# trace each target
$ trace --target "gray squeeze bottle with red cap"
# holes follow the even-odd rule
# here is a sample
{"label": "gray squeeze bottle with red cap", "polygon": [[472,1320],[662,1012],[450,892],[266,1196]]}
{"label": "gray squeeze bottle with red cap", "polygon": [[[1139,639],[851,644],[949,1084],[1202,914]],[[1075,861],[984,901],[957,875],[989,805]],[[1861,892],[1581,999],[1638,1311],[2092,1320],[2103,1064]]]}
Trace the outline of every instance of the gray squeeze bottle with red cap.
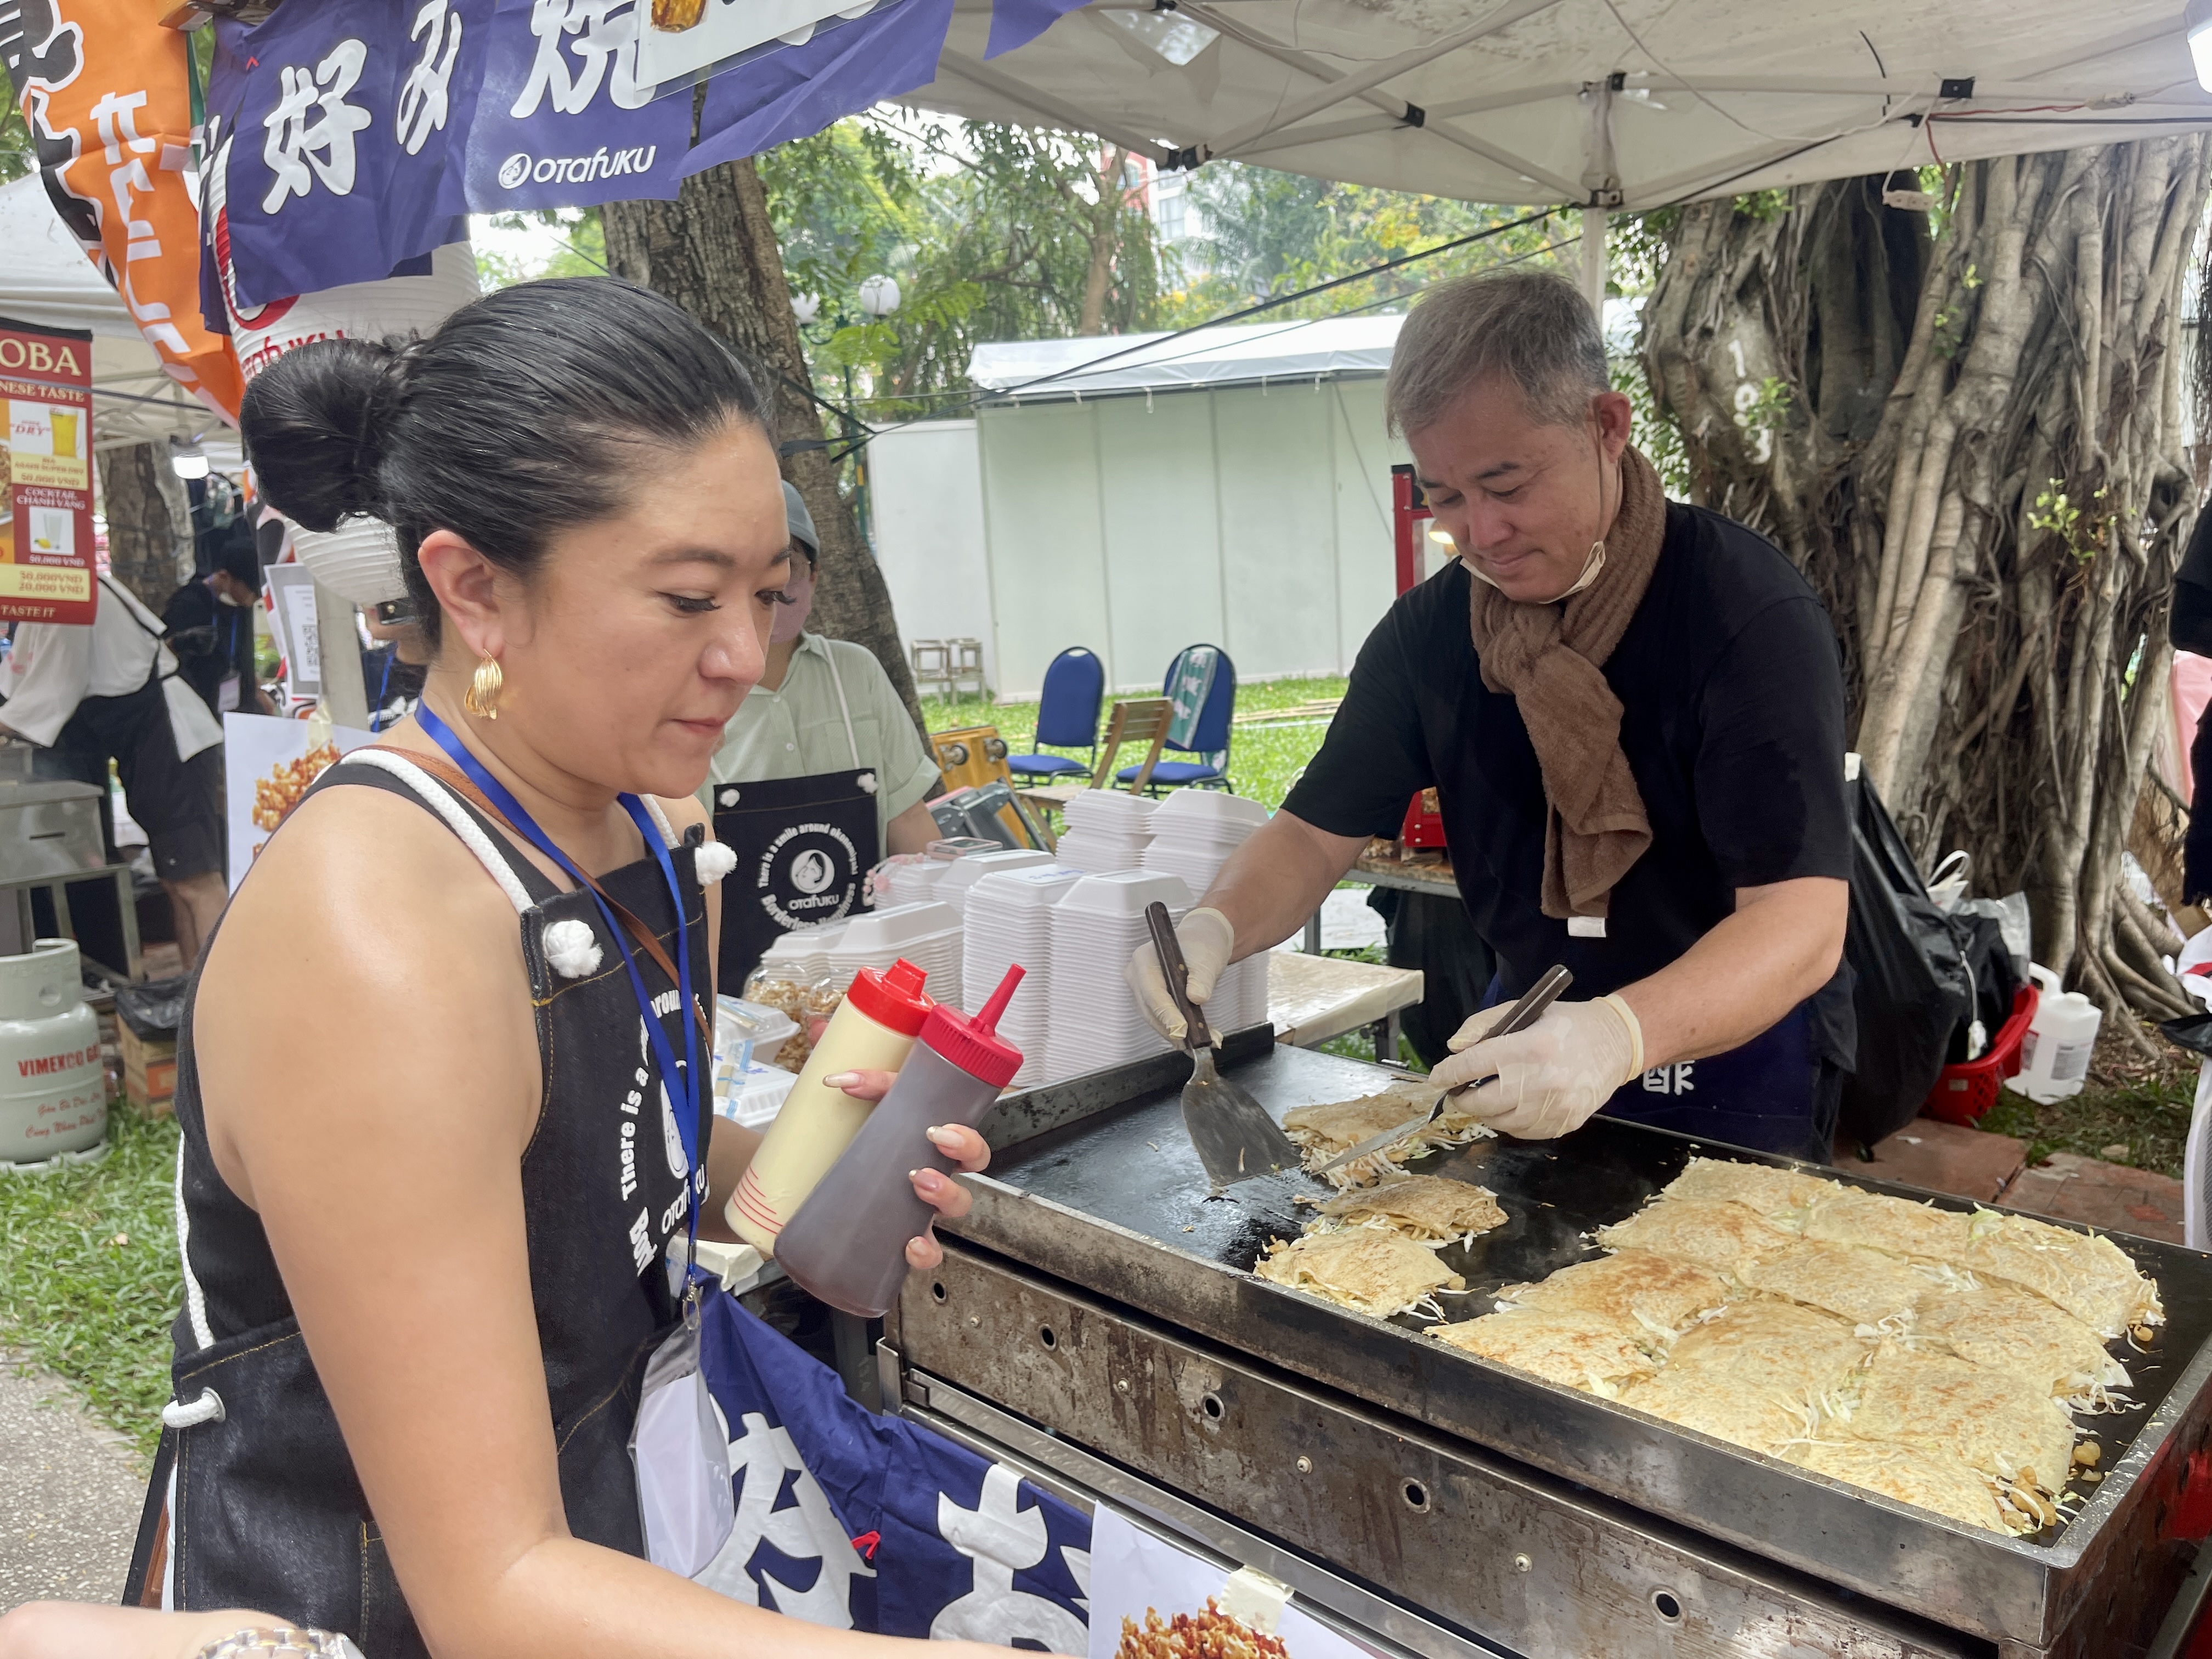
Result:
{"label": "gray squeeze bottle with red cap", "polygon": [[909,1172],[928,1167],[950,1176],[956,1167],[927,1136],[931,1127],[978,1124],[1019,1068],[1022,1054],[996,1036],[994,1028],[1024,970],[1013,965],[983,1007],[972,1019],[941,1005],[932,1007],[891,1087],[848,1146],[804,1201],[776,1241],[776,1261],[793,1281],[817,1299],[850,1315],[880,1318],[895,1301],[908,1272],[905,1244],[924,1232],[935,1211],[915,1192]]}

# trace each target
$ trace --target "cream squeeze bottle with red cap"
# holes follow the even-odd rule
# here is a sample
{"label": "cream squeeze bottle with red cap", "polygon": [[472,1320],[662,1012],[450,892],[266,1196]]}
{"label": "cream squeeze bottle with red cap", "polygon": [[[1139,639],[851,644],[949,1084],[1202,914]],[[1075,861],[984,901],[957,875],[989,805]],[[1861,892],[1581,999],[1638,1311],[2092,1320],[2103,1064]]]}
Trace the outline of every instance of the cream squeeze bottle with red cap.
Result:
{"label": "cream squeeze bottle with red cap", "polygon": [[815,1187],[855,1139],[872,1113],[872,1104],[823,1083],[824,1079],[853,1071],[897,1071],[905,1062],[927,1015],[937,1006],[923,992],[925,971],[901,958],[886,970],[859,969],[724,1209],[726,1219],[739,1236],[764,1255],[780,1255],[779,1236]]}
{"label": "cream squeeze bottle with red cap", "polygon": [[931,1127],[978,1124],[1019,1068],[1022,1054],[996,1036],[994,1028],[1024,970],[1013,965],[979,1013],[970,1019],[942,1005],[931,1010],[896,1081],[838,1161],[815,1187],[779,1239],[777,1260],[791,1279],[821,1301],[848,1314],[879,1318],[896,1299],[908,1269],[904,1252],[908,1241],[923,1233],[935,1211],[915,1192],[909,1173],[927,1167],[950,1176],[956,1167],[927,1138]]}

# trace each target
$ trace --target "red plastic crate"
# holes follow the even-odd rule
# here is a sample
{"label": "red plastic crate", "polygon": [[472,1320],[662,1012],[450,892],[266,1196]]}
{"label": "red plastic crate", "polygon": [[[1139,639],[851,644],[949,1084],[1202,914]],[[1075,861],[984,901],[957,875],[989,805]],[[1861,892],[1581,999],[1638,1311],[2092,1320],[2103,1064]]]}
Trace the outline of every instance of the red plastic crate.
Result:
{"label": "red plastic crate", "polygon": [[2039,990],[2032,983],[2022,987],[2016,994],[2011,1013],[1997,1033],[1988,1052],[1975,1060],[1945,1066],[1921,1109],[1921,1115],[1962,1126],[1972,1126],[1996,1103],[2002,1079],[2019,1073],[2022,1043],[2039,1003]]}

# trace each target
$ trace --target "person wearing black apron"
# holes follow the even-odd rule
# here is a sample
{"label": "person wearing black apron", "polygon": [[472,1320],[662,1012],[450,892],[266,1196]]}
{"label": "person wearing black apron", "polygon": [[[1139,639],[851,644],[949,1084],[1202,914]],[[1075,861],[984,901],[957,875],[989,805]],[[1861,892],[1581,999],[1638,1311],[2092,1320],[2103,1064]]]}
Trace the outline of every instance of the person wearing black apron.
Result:
{"label": "person wearing black apron", "polygon": [[787,481],[782,486],[793,554],[793,574],[776,610],[763,679],[726,728],[701,797],[713,816],[716,837],[736,853],[738,863],[725,905],[719,963],[720,982],[735,995],[772,942],[786,932],[837,921],[866,907],[865,877],[886,854],[920,852],[939,834],[924,802],[939,782],[939,772],[879,662],[863,647],[805,632],[817,570],[817,535],[804,499]]}
{"label": "person wearing black apron", "polygon": [[[1713,1139],[1826,1163],[1855,1042],[1844,945],[1850,865],[1839,651],[1826,612],[1803,578],[1769,541],[1717,514],[1667,501],[1654,468],[1629,445],[1629,401],[1610,387],[1598,321],[1572,286],[1542,273],[1510,272],[1439,284],[1413,311],[1396,345],[1386,402],[1458,560],[1401,597],[1365,641],[1324,744],[1276,817],[1234,855],[1180,927],[1194,993],[1210,990],[1221,966],[1290,934],[1375,836],[1394,836],[1416,791],[1436,789],[1456,883],[1477,933],[1497,955],[1492,1000],[1510,1003],[1557,963],[1574,975],[1568,995],[1525,1033],[1491,1039],[1494,1009],[1467,1019],[1432,1077],[1443,1087],[1486,1082],[1461,1100],[1500,1133],[1539,1139],[1566,1133],[1598,1111]],[[1171,1038],[1181,1027],[1149,951],[1127,970],[1143,1007]]]}
{"label": "person wearing black apron", "polygon": [[[732,867],[694,799],[726,722],[757,678],[789,558],[763,403],[736,357],[669,301],[616,278],[518,284],[462,307],[428,339],[313,342],[264,368],[246,393],[240,424],[268,500],[310,531],[365,513],[392,523],[430,666],[415,714],[328,770],[265,846],[222,917],[179,1031],[177,1217],[184,1293],[161,1443],[125,1601],[191,1613],[241,1607],[349,1638],[373,1659],[450,1655],[598,1659],[766,1650],[824,1659],[878,1639],[822,1631],[721,1595],[655,1562],[689,1560],[718,1508],[696,1477],[727,1451],[710,1413],[639,1409],[685,1385],[691,1239],[711,1235],[758,1138],[710,1111],[714,890]],[[913,1188],[940,1214],[965,1212],[958,1183],[925,1171]],[[988,1149],[967,1130],[937,1137],[960,1168],[982,1168]],[[926,1237],[907,1246],[914,1267],[943,1260]],[[867,1073],[852,1092],[878,1100],[891,1078]]]}

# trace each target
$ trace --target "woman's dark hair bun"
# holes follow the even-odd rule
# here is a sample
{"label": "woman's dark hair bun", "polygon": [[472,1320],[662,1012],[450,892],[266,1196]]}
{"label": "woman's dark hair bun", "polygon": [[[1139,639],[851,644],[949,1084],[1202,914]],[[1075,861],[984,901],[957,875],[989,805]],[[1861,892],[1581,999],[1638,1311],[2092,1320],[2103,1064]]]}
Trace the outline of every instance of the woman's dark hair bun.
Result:
{"label": "woman's dark hair bun", "polygon": [[298,346],[260,373],[248,388],[240,416],[245,442],[268,501],[308,530],[328,531],[348,514],[371,514],[395,526],[410,595],[430,641],[438,637],[438,605],[416,556],[425,538],[440,528],[454,532],[499,568],[528,577],[557,532],[617,511],[650,477],[651,451],[683,451],[740,422],[765,432],[768,411],[754,379],[733,352],[666,297],[616,278],[553,278],[500,289],[459,309],[425,339],[337,339]]}
{"label": "woman's dark hair bun", "polygon": [[241,434],[261,489],[280,512],[310,531],[329,532],[348,515],[389,516],[380,478],[386,439],[403,395],[409,340],[341,337],[305,343],[287,352],[257,375],[246,392],[240,412]]}

